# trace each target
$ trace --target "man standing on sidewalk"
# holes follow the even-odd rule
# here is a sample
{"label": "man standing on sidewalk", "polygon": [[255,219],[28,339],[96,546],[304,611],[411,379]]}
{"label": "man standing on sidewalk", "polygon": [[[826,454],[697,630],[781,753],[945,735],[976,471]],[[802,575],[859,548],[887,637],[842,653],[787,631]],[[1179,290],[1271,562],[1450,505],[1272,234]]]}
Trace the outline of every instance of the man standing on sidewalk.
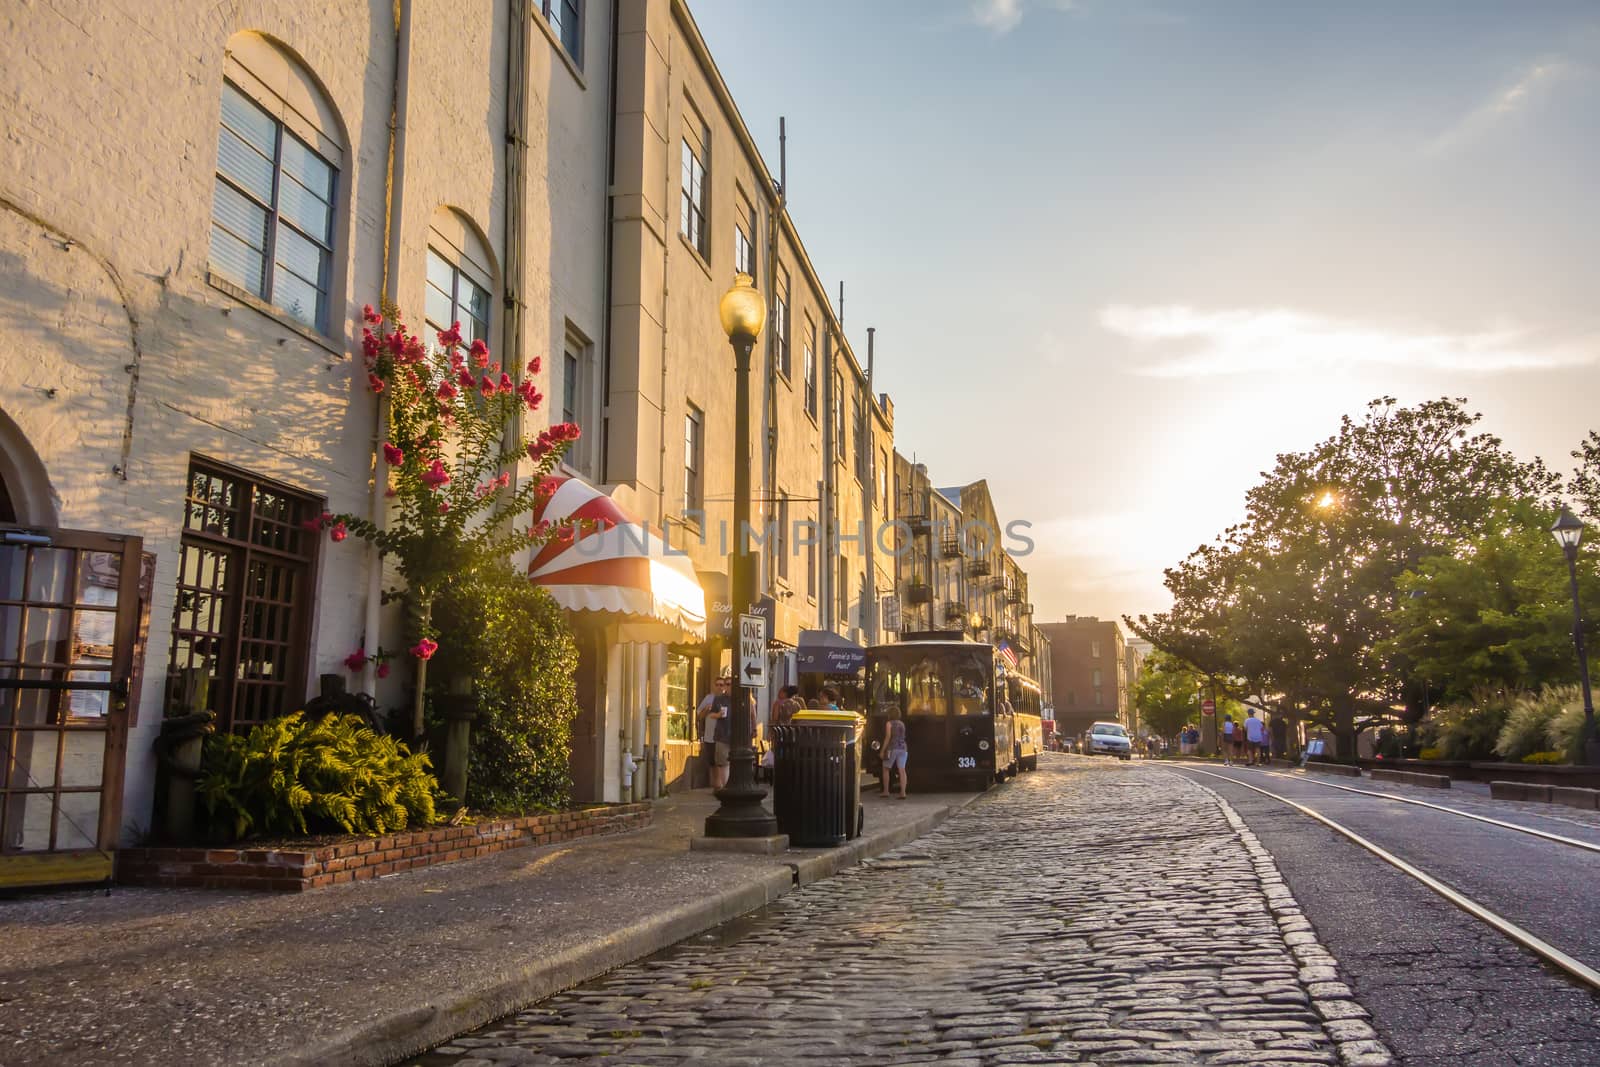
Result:
{"label": "man standing on sidewalk", "polygon": [[1262,757],[1263,744],[1265,737],[1264,725],[1257,715],[1256,709],[1251,707],[1244,725],[1248,764],[1252,766],[1264,761]]}

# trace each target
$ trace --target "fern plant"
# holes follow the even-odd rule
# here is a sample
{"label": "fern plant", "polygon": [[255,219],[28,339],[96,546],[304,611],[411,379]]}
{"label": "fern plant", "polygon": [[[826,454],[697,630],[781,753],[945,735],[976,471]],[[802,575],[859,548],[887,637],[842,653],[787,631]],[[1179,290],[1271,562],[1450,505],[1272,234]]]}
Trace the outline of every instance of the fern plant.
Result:
{"label": "fern plant", "polygon": [[349,833],[380,834],[436,822],[435,803],[440,791],[426,752],[411,753],[395,738],[374,732],[358,717],[329,715],[311,723],[301,711],[256,726],[248,735],[220,734],[208,738],[198,789],[215,830],[229,839],[266,834],[304,834],[342,830]]}

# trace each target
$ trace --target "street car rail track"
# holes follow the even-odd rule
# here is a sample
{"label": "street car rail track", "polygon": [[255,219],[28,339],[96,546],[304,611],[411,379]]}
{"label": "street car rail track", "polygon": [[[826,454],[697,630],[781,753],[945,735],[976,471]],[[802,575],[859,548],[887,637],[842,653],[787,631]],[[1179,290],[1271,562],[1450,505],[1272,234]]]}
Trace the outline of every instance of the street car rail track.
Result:
{"label": "street car rail track", "polygon": [[[1600,992],[1600,972],[1567,954],[1518,925],[1492,911],[1404,860],[1328,817],[1289,798],[1228,776],[1197,768],[1189,767],[1184,769],[1251,790],[1278,801],[1322,824],[1434,891],[1454,906],[1470,914],[1536,955],[1594,989]],[[1562,839],[1568,843],[1589,846],[1585,843]],[[1512,829],[1525,829],[1509,824],[1499,823]]]}
{"label": "street car rail track", "polygon": [[[1600,844],[1586,841],[1493,818],[1438,804],[1376,791],[1347,786],[1311,777],[1302,778],[1276,771],[1264,770],[1264,774],[1293,781],[1301,781],[1324,788],[1330,788],[1422,807],[1530,835],[1554,842],[1593,852],[1600,853]],[[1537,817],[1543,813],[1528,812]]]}

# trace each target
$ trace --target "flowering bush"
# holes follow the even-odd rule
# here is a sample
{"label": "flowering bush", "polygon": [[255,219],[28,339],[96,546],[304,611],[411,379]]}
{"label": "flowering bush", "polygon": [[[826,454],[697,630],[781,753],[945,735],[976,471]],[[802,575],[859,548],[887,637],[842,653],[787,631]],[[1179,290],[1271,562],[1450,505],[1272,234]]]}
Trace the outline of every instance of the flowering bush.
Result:
{"label": "flowering bush", "polygon": [[[385,496],[393,502],[388,524],[381,526],[356,515],[325,513],[308,524],[327,531],[335,543],[354,535],[394,558],[407,587],[384,592],[385,599],[405,600],[412,628],[410,653],[419,663],[413,721],[414,735],[421,736],[427,663],[440,645],[432,621],[432,606],[453,578],[508,559],[514,553],[575,531],[543,523],[528,525],[525,520],[552,490],[546,478],[579,434],[578,426],[566,422],[547,428],[531,441],[519,441],[513,433],[522,416],[537,410],[544,399],[535,382],[542,369],[538,357],[527,363],[519,382],[493,358],[482,339],[463,345],[458,324],[437,333],[434,346],[408,330],[392,307],[381,314],[366,306],[361,348],[369,388],[387,402],[389,432],[382,446],[378,477],[386,483]],[[527,462],[533,466],[517,487],[512,488],[513,472]],[[368,658],[363,649],[346,663],[378,658],[381,670],[386,654]]]}

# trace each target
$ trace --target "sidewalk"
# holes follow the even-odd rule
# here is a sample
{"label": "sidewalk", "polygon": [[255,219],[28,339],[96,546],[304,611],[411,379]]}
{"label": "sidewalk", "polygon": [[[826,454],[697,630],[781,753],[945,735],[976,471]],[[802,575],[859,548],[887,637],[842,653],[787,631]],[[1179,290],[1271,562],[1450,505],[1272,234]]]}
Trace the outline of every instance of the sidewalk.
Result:
{"label": "sidewalk", "polygon": [[927,795],[894,802],[863,791],[867,811],[864,837],[834,849],[795,849],[774,858],[689,850],[688,844],[717,802],[706,789],[658,801],[649,830],[533,848],[295,895],[131,888],[69,892],[0,901],[0,1064],[223,1063],[386,1064],[770,902],[795,888],[922,836],[978,794]]}

